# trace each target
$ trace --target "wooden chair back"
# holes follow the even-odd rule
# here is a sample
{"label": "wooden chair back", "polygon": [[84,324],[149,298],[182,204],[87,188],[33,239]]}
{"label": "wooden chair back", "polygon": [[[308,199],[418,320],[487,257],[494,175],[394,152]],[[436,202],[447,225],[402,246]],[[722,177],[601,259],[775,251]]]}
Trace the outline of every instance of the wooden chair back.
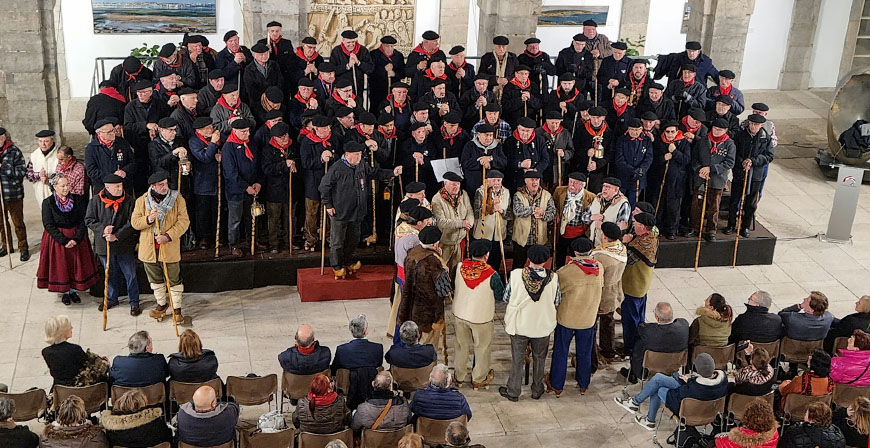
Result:
{"label": "wooden chair back", "polygon": [[178,448],[234,448],[235,444],[235,440],[230,441],[220,445],[207,447],[193,445],[178,441]]}
{"label": "wooden chair back", "polygon": [[76,395],[84,401],[85,407],[89,415],[100,411],[102,407],[108,403],[108,385],[105,381],[93,385],[81,387],[71,387],[59,385],[55,385],[54,390],[54,406],[57,407],[67,398],[72,395]]}
{"label": "wooden chair back", "polygon": [[678,371],[686,366],[688,358],[688,350],[684,350],[680,352],[672,353],[655,352],[647,350],[645,351],[642,365],[644,369],[645,378],[650,378],[656,373],[671,374]]}
{"label": "wooden chair back", "polygon": [[393,447],[397,445],[400,439],[405,435],[413,432],[413,426],[409,424],[402,428],[397,430],[385,431],[380,430],[362,429],[361,448],[374,448]]}
{"label": "wooden chair back", "polygon": [[802,363],[806,364],[808,357],[816,348],[822,348],[824,340],[808,341],[801,341],[785,337],[782,340],[780,352],[786,362]]}
{"label": "wooden chair back", "polygon": [[[770,357],[770,361],[772,365],[778,365],[777,360],[779,356],[782,342],[782,340],[776,340],[776,341],[764,343],[752,342],[754,348],[764,348],[768,353]],[[735,353],[735,357],[740,354]]]}
{"label": "wooden chair back", "polygon": [[717,416],[724,415],[726,400],[725,396],[715,400],[699,400],[691,398],[684,398],[681,402],[679,414],[681,422],[684,426],[703,426],[713,423]]}
{"label": "wooden chair back", "polygon": [[324,448],[331,440],[340,440],[344,442],[346,446],[353,447],[354,441],[353,433],[352,429],[348,428],[337,433],[327,434],[317,434],[306,432],[299,432],[298,448]]}
{"label": "wooden chair back", "polygon": [[735,344],[731,344],[721,347],[716,347],[700,345],[693,347],[693,359],[692,364],[694,365],[696,358],[702,353],[707,353],[713,358],[716,369],[725,369],[728,363],[734,359],[735,355]]}
{"label": "wooden chair back", "polygon": [[131,390],[138,389],[142,391],[146,398],[148,406],[161,405],[165,402],[166,392],[165,383],[161,382],[142,387],[133,387],[113,385],[111,388],[111,394],[113,402],[125,393]]}
{"label": "wooden chair back", "polygon": [[834,339],[833,350],[833,356],[838,356],[841,349],[845,350],[848,345],[848,337],[838,337]]}
{"label": "wooden chair back", "polygon": [[859,396],[870,398],[870,386],[856,386],[844,384],[835,384],[832,396],[832,402],[841,407],[847,407],[852,405]]}
{"label": "wooden chair back", "polygon": [[217,397],[222,396],[223,384],[220,378],[216,378],[205,382],[197,383],[190,383],[171,380],[169,382],[169,398],[180,405],[191,401],[196,390],[203,386],[211,386],[215,391]]}
{"label": "wooden chair back", "polygon": [[0,393],[0,397],[13,400],[15,404],[15,411],[13,415],[13,421],[18,422],[23,422],[35,419],[47,408],[47,396],[45,390],[37,388],[20,393]]}
{"label": "wooden chair back", "polygon": [[[148,448],[171,448],[171,444],[168,442],[164,442],[157,445]],[[113,445],[113,448],[129,448],[123,446],[117,445]]]}
{"label": "wooden chair back", "polygon": [[803,421],[808,407],[811,403],[820,402],[830,406],[832,399],[832,394],[829,394],[821,396],[812,396],[797,394],[789,394],[785,396],[783,416],[784,420]]}
{"label": "wooden chair back", "polygon": [[[298,375],[285,371],[282,373],[282,394],[283,396],[292,400],[297,400],[306,397],[309,391],[312,379],[318,374],[304,375]],[[329,376],[329,369],[319,373]]]}
{"label": "wooden chair back", "polygon": [[227,377],[226,385],[227,389],[227,396],[233,398],[236,403],[245,406],[253,406],[271,402],[275,397],[277,393],[277,374],[270,374],[262,377],[251,377],[231,376]]}
{"label": "wooden chair back", "polygon": [[447,420],[441,420],[431,419],[424,417],[418,417],[416,425],[417,427],[415,432],[421,435],[427,445],[435,446],[441,444],[443,444],[447,427],[453,422],[460,422],[467,425],[467,415],[463,415],[455,419]]}
{"label": "wooden chair back", "polygon": [[733,420],[738,421],[742,421],[743,415],[746,410],[754,401],[759,400],[767,401],[773,409],[774,401],[774,392],[772,391],[762,396],[754,396],[732,393],[729,397],[727,411]]}
{"label": "wooden chair back", "polygon": [[288,428],[280,431],[268,433],[257,430],[251,431],[244,431],[240,432],[240,448],[292,448],[293,446],[295,432],[293,428]]}
{"label": "wooden chair back", "polygon": [[391,366],[390,371],[392,374],[394,382],[398,384],[400,390],[407,392],[412,392],[420,388],[427,387],[429,380],[429,376],[435,364],[434,362],[429,365],[424,367],[413,369],[402,368],[395,366]]}

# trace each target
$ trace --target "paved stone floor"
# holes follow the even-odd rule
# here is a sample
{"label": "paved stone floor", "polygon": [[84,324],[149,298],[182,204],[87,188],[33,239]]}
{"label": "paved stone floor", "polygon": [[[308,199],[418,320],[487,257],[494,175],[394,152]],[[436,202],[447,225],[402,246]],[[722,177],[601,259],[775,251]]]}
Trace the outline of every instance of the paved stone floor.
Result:
{"label": "paved stone floor", "polygon": [[[762,91],[747,92],[746,104],[762,100],[771,106],[770,118],[775,121],[780,144],[759,211],[759,220],[779,238],[773,265],[731,268],[657,269],[648,300],[650,309],[659,301],[670,301],[677,315],[691,320],[694,311],[712,291],[722,293],[738,313],[744,310],[743,300],[757,288],[771,292],[777,309],[799,302],[811,290],[822,290],[831,300],[831,310],[837,317],[852,312],[856,298],[869,291],[865,287],[870,271],[870,187],[864,186],[853,230],[854,240],[849,246],[820,242],[815,236],[826,228],[834,190],[832,182],[824,177],[814,163],[815,148],[823,145],[830,90],[790,92]],[[195,316],[194,326],[207,348],[214,349],[220,359],[220,376],[281,372],[276,355],[293,343],[293,335],[298,324],[311,323],[321,344],[333,347],[349,338],[347,319],[363,312],[369,317],[371,338],[386,345],[385,324],[389,305],[387,299],[345,302],[301,303],[294,287],[269,287],[246,291],[185,295],[185,313]],[[585,397],[569,387],[560,399],[548,394],[538,401],[530,400],[527,387],[519,403],[509,403],[497,394],[497,385],[504,384],[510,355],[508,339],[500,322],[496,326],[496,346],[493,352],[496,386],[489,391],[464,390],[475,414],[469,425],[474,442],[494,447],[582,446],[584,440],[611,447],[650,446],[652,433],[640,428],[611,398],[623,388],[614,369],[597,373]],[[84,304],[64,307],[56,295],[35,288],[36,256],[24,265],[15,258],[13,271],[8,271],[6,259],[0,263],[0,380],[16,392],[35,386],[46,388],[52,383],[40,354],[43,345],[43,322],[47,317],[61,313],[69,315],[75,327],[72,341],[109,357],[126,352],[126,338],[136,330],[148,330],[154,339],[155,351],[166,354],[176,351],[176,340],[169,322],[158,323],[144,315],[132,319],[122,306],[109,312],[109,332],[101,331],[96,299],[84,294]],[[39,215],[27,197],[27,221],[31,243],[40,241]],[[662,438],[674,425],[662,424]],[[246,410],[247,416],[257,416],[261,409]]]}

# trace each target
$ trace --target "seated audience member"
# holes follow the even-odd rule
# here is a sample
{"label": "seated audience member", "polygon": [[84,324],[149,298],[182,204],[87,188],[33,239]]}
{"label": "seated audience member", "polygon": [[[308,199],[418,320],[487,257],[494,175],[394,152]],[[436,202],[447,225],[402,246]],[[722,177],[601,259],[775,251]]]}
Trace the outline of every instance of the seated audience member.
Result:
{"label": "seated audience member", "polygon": [[451,376],[446,365],[438,363],[432,370],[428,386],[416,391],[411,404],[411,409],[415,418],[421,416],[432,419],[445,420],[455,419],[464,414],[469,421],[472,417],[472,412],[463,394],[451,386]]}
{"label": "seated audience member", "polygon": [[813,291],[799,304],[793,305],[783,309],[778,313],[782,318],[785,336],[800,341],[815,341],[825,339],[834,317],[827,310],[829,302],[827,298],[822,292]]}
{"label": "seated audience member", "polygon": [[365,315],[361,314],[349,322],[349,329],[354,339],[337,347],[331,367],[334,376],[340,368],[349,370],[350,382],[347,391],[343,391],[348,399],[348,407],[353,410],[368,397],[372,389],[371,383],[377,374],[377,368],[383,365],[383,344],[371,342],[366,339],[368,332],[368,323]]}
{"label": "seated audience member", "polygon": [[445,442],[447,443],[441,446],[445,448],[449,447],[474,448],[484,448],[483,445],[477,444],[470,444],[470,436],[467,427],[462,422],[452,422],[447,426],[445,433]]}
{"label": "seated audience member", "polygon": [[721,295],[717,293],[713,293],[706,299],[703,307],[700,307],[695,311],[698,316],[691,324],[689,334],[689,345],[694,346],[701,345],[715,347],[727,346],[731,330],[731,321],[733,317],[733,311],[730,305],[727,304],[725,298]]}
{"label": "seated audience member", "polygon": [[174,353],[169,356],[168,366],[170,379],[183,382],[196,383],[205,382],[217,378],[218,361],[215,353],[211,350],[202,348],[202,343],[197,333],[188,328],[180,335],[178,353]]}
{"label": "seated audience member", "polygon": [[636,423],[648,430],[654,430],[656,426],[655,420],[660,406],[663,402],[672,413],[678,414],[682,399],[689,398],[706,401],[718,399],[726,395],[728,390],[728,380],[725,371],[715,370],[715,364],[711,356],[706,353],[702,353],[695,359],[694,368],[699,376],[680,375],[678,371],[672,375],[658,373],[646,383],[640,392],[632,397],[615,396],[614,401],[629,412],[636,413],[640,410],[640,404],[649,399],[650,401],[647,415],[636,414],[634,418]]}
{"label": "seated audience member", "polygon": [[83,400],[77,396],[72,395],[59,404],[55,421],[46,425],[40,439],[40,448],[68,448],[72,447],[95,448],[109,448],[110,445],[102,426],[93,424],[88,418],[88,414]]}
{"label": "seated audience member", "polygon": [[847,384],[851,386],[862,387],[870,386],[870,369],[867,368],[870,363],[870,334],[860,330],[854,330],[853,334],[848,340],[848,344],[845,349],[841,349],[839,355],[831,358],[830,377],[835,384]]}
{"label": "seated audience member", "polygon": [[409,369],[413,369],[425,367],[437,361],[437,355],[434,348],[431,344],[419,344],[420,333],[419,328],[415,322],[411,321],[406,321],[401,326],[399,331],[401,344],[394,344],[387,352],[385,356],[386,361],[392,366]]}
{"label": "seated audience member", "polygon": [[829,405],[819,402],[809,404],[804,417],[804,421],[789,426],[784,429],[777,446],[784,448],[842,448],[846,446],[845,438],[839,428],[832,424],[832,415]]}
{"label": "seated audience member", "polygon": [[735,384],[731,392],[745,395],[758,396],[764,395],[772,390],[772,386],[775,381],[775,370],[770,364],[770,356],[766,349],[762,348],[754,348],[751,343],[744,349],[744,354],[749,360],[748,364],[737,372],[734,382]]}
{"label": "seated audience member", "polygon": [[853,404],[846,407],[840,407],[834,412],[832,420],[834,425],[838,427],[844,436],[846,445],[851,447],[866,448],[868,445],[868,437],[870,437],[870,403],[870,397],[859,396]]}
{"label": "seated audience member", "polygon": [[278,356],[279,362],[283,370],[296,375],[311,375],[317,373],[323,372],[329,369],[331,358],[331,350],[327,347],[321,346],[315,338],[314,332],[311,326],[307,324],[303,324],[297,330],[295,337],[296,345],[287,349]]}
{"label": "seated audience member", "polygon": [[87,359],[87,354],[79,345],[68,342],[74,332],[69,317],[65,315],[48,318],[45,323],[45,342],[50,345],[42,349],[42,354],[53,380],[53,385],[75,386],[76,377],[85,366]]}
{"label": "seated audience member", "polygon": [[15,405],[14,400],[0,396],[0,446],[6,447],[25,448],[36,448],[39,444],[39,436],[32,432],[27,425],[16,425],[13,420],[13,416],[15,412]]}
{"label": "seated audience member", "polygon": [[740,427],[732,428],[729,432],[718,435],[715,441],[715,448],[747,448],[751,447],[764,448],[775,448],[779,439],[776,419],[771,406],[768,402],[757,399],[745,409]]}
{"label": "seated audience member", "polygon": [[423,437],[419,434],[414,433],[410,433],[403,436],[399,441],[396,448],[424,448]]}
{"label": "seated audience member", "polygon": [[772,302],[772,297],[768,292],[760,290],[753,293],[747,300],[746,311],[735,318],[731,325],[731,333],[729,337],[729,343],[739,343],[743,341],[751,341],[761,343],[774,342],[782,337],[782,319],[778,314],[769,312]]}
{"label": "seated audience member", "polygon": [[833,349],[836,338],[841,337],[850,337],[855,329],[867,330],[870,326],[870,295],[864,295],[855,303],[855,313],[850,314],[840,319],[834,319],[825,338],[824,347],[827,352],[834,354]]}
{"label": "seated audience member", "polygon": [[393,379],[391,373],[387,371],[382,371],[377,375],[372,383],[373,389],[371,395],[365,402],[360,404],[353,416],[351,427],[357,432],[364,428],[369,430],[382,413],[388,402],[393,403],[384,418],[376,429],[388,431],[401,429],[411,422],[411,410],[407,401],[393,390]]}
{"label": "seated audience member", "polygon": [[329,378],[323,374],[318,374],[312,379],[308,395],[298,401],[297,405],[292,417],[294,427],[301,431],[319,434],[330,434],[344,430],[350,424],[351,414],[347,407],[345,398],[337,394],[333,389]]}
{"label": "seated audience member", "polygon": [[141,387],[166,381],[168,374],[168,368],[165,358],[160,354],[154,354],[152,340],[147,331],[138,331],[129,338],[128,343],[129,355],[125,356],[121,355],[115,357],[109,373],[111,382],[115,385],[131,387]]}
{"label": "seated audience member", "polygon": [[624,367],[620,371],[621,376],[628,377],[632,383],[636,383],[638,378],[642,376],[643,370],[642,363],[645,350],[666,353],[675,353],[687,349],[688,345],[689,323],[684,319],[680,318],[674,319],[671,305],[666,302],[659,302],[654,309],[655,322],[647,322],[639,324],[637,340],[630,361],[630,370]]}
{"label": "seated audience member", "polygon": [[812,396],[822,396],[832,393],[834,384],[830,377],[831,359],[830,355],[825,352],[821,349],[817,349],[809,356],[807,364],[809,368],[800,375],[790,380],[785,380],[778,386],[778,390],[781,395],[780,410],[784,407],[785,398],[790,394],[798,394]]}
{"label": "seated audience member", "polygon": [[114,446],[120,446],[132,448],[142,448],[155,446],[161,443],[172,441],[172,433],[163,418],[163,412],[161,407],[148,407],[146,397],[140,389],[131,389],[119,397],[113,397],[113,409],[103,411],[100,418],[100,423],[104,428],[109,442]]}
{"label": "seated audience member", "polygon": [[239,413],[239,405],[232,402],[224,402],[218,403],[216,392],[211,386],[202,386],[195,391],[192,402],[182,404],[177,415],[177,440],[188,444],[203,447],[217,446],[235,440],[235,427],[238,421]]}

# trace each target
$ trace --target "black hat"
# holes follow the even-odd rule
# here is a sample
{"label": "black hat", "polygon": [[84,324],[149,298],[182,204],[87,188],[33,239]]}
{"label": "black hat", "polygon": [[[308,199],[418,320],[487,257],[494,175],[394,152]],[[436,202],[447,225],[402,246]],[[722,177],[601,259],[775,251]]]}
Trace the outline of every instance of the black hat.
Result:
{"label": "black hat", "polygon": [[228,83],[226,84],[225,84],[221,91],[222,94],[227,94],[235,92],[239,90],[239,88],[236,84]]}
{"label": "black hat", "polygon": [[460,123],[461,119],[459,112],[455,111],[450,111],[442,117],[442,122],[452,124],[456,124]]}
{"label": "black hat", "polygon": [[627,50],[627,44],[624,42],[613,42],[611,45],[612,48],[615,49],[623,50]]}
{"label": "black hat", "polygon": [[415,208],[420,205],[420,201],[415,198],[407,198],[401,202],[399,206],[399,210],[401,213],[408,214]]}
{"label": "black hat", "polygon": [[574,171],[576,172],[569,173],[568,176],[569,179],[573,179],[578,181],[585,182],[587,181],[587,177],[584,173]]}
{"label": "black hat", "polygon": [[431,245],[437,243],[441,239],[442,233],[438,227],[434,226],[427,226],[419,232],[418,237],[421,243],[422,244]]}
{"label": "black hat", "polygon": [[393,83],[391,86],[391,90],[393,89],[400,88],[409,89],[410,87],[408,84],[402,81],[400,81]]}
{"label": "black hat", "polygon": [[751,105],[751,109],[761,111],[769,111],[769,106],[764,103],[758,102],[759,103],[754,103]]}
{"label": "black hat", "polygon": [[158,183],[169,178],[169,173],[163,169],[159,169],[154,172],[148,177],[147,181],[149,185]]}
{"label": "black hat", "polygon": [[123,183],[124,179],[118,175],[113,173],[110,173],[103,178],[103,183],[106,184],[114,184]]}
{"label": "black hat", "polygon": [[641,128],[642,126],[642,122],[640,118],[635,117],[628,120],[627,125],[628,128]]}
{"label": "black hat", "polygon": [[656,82],[649,84],[648,89],[666,90],[665,89],[665,87],[661,84],[657,82]]}
{"label": "black hat", "polygon": [[688,115],[692,117],[694,119],[700,121],[704,121],[706,120],[706,116],[705,112],[701,109],[696,107],[690,109]]}
{"label": "black hat", "polygon": [[422,33],[422,38],[425,40],[436,40],[440,38],[439,34],[437,32],[430,30],[426,31]]}
{"label": "black hat", "polygon": [[397,40],[395,37],[388,35],[384,36],[380,39],[381,43],[389,45],[393,45],[397,44]]}
{"label": "black hat", "polygon": [[535,244],[530,246],[527,252],[527,256],[529,261],[534,264],[538,265],[543,264],[550,258],[550,251],[548,247],[543,245]]}
{"label": "black hat", "polygon": [[236,120],[231,124],[231,128],[234,129],[249,129],[252,125],[247,119],[241,118]]}
{"label": "black hat", "polygon": [[607,114],[606,110],[603,107],[599,106],[594,106],[596,107],[591,107],[588,111],[589,115],[592,116],[606,116]]}
{"label": "black hat", "polygon": [[281,110],[279,109],[274,109],[265,113],[264,117],[263,117],[266,121],[271,120],[278,118],[283,118],[283,114]]}
{"label": "black hat", "polygon": [[361,143],[351,141],[346,143],[343,148],[344,153],[356,153],[361,152],[364,148],[365,146]]}
{"label": "black hat", "polygon": [[446,181],[462,182],[462,177],[458,174],[452,171],[448,171],[444,173],[443,178]]}
{"label": "black hat", "polygon": [[448,53],[450,55],[455,55],[465,51],[465,47],[464,47],[460,45],[456,45],[451,48]]}
{"label": "black hat", "polygon": [[621,188],[621,182],[619,178],[610,176],[609,177],[605,177],[602,182],[604,184],[608,184],[617,187]]}
{"label": "black hat", "polygon": [[496,169],[492,169],[488,171],[487,170],[486,177],[488,179],[495,178],[502,179],[504,178],[504,174],[500,171]]}
{"label": "black hat", "polygon": [[476,133],[478,134],[487,133],[493,133],[495,132],[495,128],[491,125],[487,123],[483,123],[477,127]]}
{"label": "black hat", "polygon": [[681,71],[685,71],[687,70],[692,72],[696,72],[696,68],[695,64],[683,64],[680,69]]}
{"label": "black hat", "polygon": [[601,231],[609,240],[614,241],[619,239],[622,235],[622,231],[616,223],[608,221],[606,221],[601,224]]}
{"label": "black hat", "polygon": [[318,127],[327,127],[331,126],[332,122],[332,119],[328,117],[321,115],[316,115],[312,120],[313,126]]}
{"label": "black hat", "polygon": [[159,72],[155,72],[155,77],[159,79],[165,77],[178,74],[177,73],[177,72],[174,68],[168,67],[163,67]]}
{"label": "black hat", "polygon": [[560,75],[559,75],[558,79],[560,82],[565,81],[576,81],[576,79],[573,74],[569,72],[566,72]]}
{"label": "black hat", "polygon": [[631,60],[631,64],[632,66],[636,64],[642,64],[646,65],[650,62],[646,59],[642,58],[634,58]]}
{"label": "black hat", "polygon": [[117,84],[113,81],[109,79],[107,79],[100,82],[99,85],[100,88],[107,87],[112,87],[117,88]]}
{"label": "black hat", "polygon": [[535,169],[529,169],[523,173],[523,178],[526,179],[542,179],[542,174],[538,171]]}
{"label": "black hat", "polygon": [[587,111],[594,106],[594,102],[587,100],[578,101],[577,108],[580,111]]}
{"label": "black hat", "polygon": [[225,72],[221,69],[212,69],[208,74],[208,79],[212,80],[217,79],[224,78],[225,76]]}
{"label": "black hat", "polygon": [[283,99],[283,94],[280,88],[276,86],[270,86],[266,88],[265,93],[266,97],[270,102],[275,103],[280,103]]}
{"label": "black hat", "polygon": [[424,122],[421,122],[417,121],[419,122],[414,122],[410,127],[410,131],[413,132],[419,129],[424,128],[428,125]]}
{"label": "black hat", "polygon": [[374,114],[370,113],[371,112],[363,111],[359,116],[357,120],[360,124],[370,125],[374,125],[377,123],[377,119]]}
{"label": "black hat", "polygon": [[712,127],[716,127],[722,129],[728,129],[729,125],[728,121],[725,119],[720,117],[715,119],[714,119],[711,124]]}
{"label": "black hat", "polygon": [[272,126],[270,130],[270,137],[279,137],[288,134],[290,129],[289,125],[283,122],[279,122]]}
{"label": "black hat", "polygon": [[524,41],[524,45],[534,44],[537,43],[541,43],[541,40],[535,37],[530,37],[532,38],[529,38]]}
{"label": "black hat", "polygon": [[623,88],[616,88],[614,91],[614,95],[619,94],[625,95],[626,96],[630,96],[630,90],[626,88],[622,87]]}
{"label": "black hat", "polygon": [[523,117],[518,120],[518,126],[521,126],[526,128],[530,128],[534,129],[537,126],[534,120],[528,117]]}
{"label": "black hat", "polygon": [[175,53],[177,48],[175,44],[171,43],[166,43],[168,44],[163,45],[160,51],[159,52],[159,57],[166,58],[170,57],[171,55]]}
{"label": "black hat", "polygon": [[648,121],[653,121],[658,120],[658,116],[653,111],[650,110],[643,112],[640,119]]}
{"label": "black hat", "polygon": [[589,40],[588,39],[583,33],[577,33],[579,34],[575,34],[572,38],[573,41],[581,42],[585,42]]}
{"label": "black hat", "polygon": [[271,21],[267,23],[266,28],[275,27],[273,26],[282,27],[282,24],[279,22],[275,21]]}
{"label": "black hat", "polygon": [[200,129],[204,128],[213,124],[212,119],[208,116],[200,116],[195,119],[192,125],[194,129]]}
{"label": "black hat", "polygon": [[382,113],[378,118],[378,125],[385,125],[396,120],[395,119],[391,114],[386,113]]}
{"label": "black hat", "polygon": [[489,83],[490,79],[490,75],[483,73],[477,73],[474,78],[475,82],[477,80],[487,80]]}
{"label": "black hat", "polygon": [[715,101],[729,105],[733,104],[733,99],[728,95],[722,94],[722,95],[717,96]]}
{"label": "black hat", "polygon": [[165,118],[161,118],[158,122],[158,127],[161,128],[165,129],[173,127],[178,125],[178,124],[177,120],[171,117],[163,117]]}
{"label": "black hat", "polygon": [[509,39],[505,36],[500,36],[502,35],[494,37],[492,41],[494,45],[509,45]]}
{"label": "black hat", "polygon": [[685,47],[688,50],[701,50],[702,47],[700,43],[696,41],[690,41],[686,42]]}
{"label": "black hat", "polygon": [[583,26],[590,26],[597,27],[598,25],[594,20],[588,19],[583,22]]}
{"label": "black hat", "polygon": [[314,37],[310,36],[305,36],[307,37],[303,38],[301,42],[302,44],[315,45],[317,44],[317,40]]}
{"label": "black hat", "polygon": [[201,44],[206,45],[207,40],[204,36],[200,35],[189,35],[187,39],[187,44],[193,43],[197,43]]}
{"label": "black hat", "polygon": [[660,129],[663,131],[667,129],[669,127],[675,127],[679,129],[679,125],[677,121],[673,120],[669,120],[662,123],[661,122]]}
{"label": "black hat", "polygon": [[406,185],[405,190],[408,193],[418,193],[425,190],[426,185],[424,183],[414,181],[416,182],[411,182]]}
{"label": "black hat", "polygon": [[651,203],[643,201],[640,201],[635,204],[635,208],[639,209],[642,212],[648,213],[655,214],[655,208]]}
{"label": "black hat", "polygon": [[5,128],[1,127],[0,128],[0,136],[5,135],[7,131]]}
{"label": "black hat", "polygon": [[515,69],[515,73],[521,71],[525,71],[530,72],[531,70],[529,66],[522,64],[518,64]]}
{"label": "black hat", "polygon": [[329,62],[323,62],[317,67],[318,71],[322,73],[324,72],[328,73],[332,73],[336,71],[335,65]]}
{"label": "black hat", "polygon": [[[113,117],[109,117],[97,121],[94,126],[94,129],[98,129],[108,124],[113,125],[111,126],[116,126],[118,123],[117,119]],[[39,137],[38,133],[37,136]]]}
{"label": "black hat", "polygon": [[446,57],[441,53],[434,53],[429,59],[429,65],[430,65],[436,62],[442,62],[446,63]]}
{"label": "black hat", "polygon": [[197,91],[189,87],[180,87],[176,93],[180,96],[183,95],[193,94],[197,94]]}
{"label": "black hat", "polygon": [[[422,221],[433,217],[433,213],[427,207],[416,205],[408,211],[407,214],[410,218],[417,222],[421,222]],[[419,204],[420,203],[416,199],[412,199],[413,201],[417,201],[415,204]]]}
{"label": "black hat", "polygon": [[765,117],[761,115],[757,114],[750,114],[748,118],[749,121],[755,123],[764,123],[767,121]]}
{"label": "black hat", "polygon": [[430,88],[435,87],[440,85],[444,85],[446,84],[446,80],[444,79],[437,78],[430,83]]}
{"label": "black hat", "polygon": [[334,87],[338,89],[343,89],[352,86],[353,84],[351,79],[344,77],[337,79],[334,84]]}
{"label": "black hat", "polygon": [[269,52],[269,48],[268,47],[265,43],[259,42],[254,45],[250,49],[252,53],[265,53]]}
{"label": "black hat", "polygon": [[491,241],[486,239],[478,239],[471,242],[470,247],[470,255],[475,258],[479,258],[484,256],[490,252],[491,245]]}
{"label": "black hat", "polygon": [[501,109],[497,103],[493,102],[491,102],[484,106],[484,112],[501,112]]}
{"label": "black hat", "polygon": [[735,73],[730,70],[727,69],[719,71],[719,75],[720,77],[724,77],[730,79],[735,79],[736,77]]}
{"label": "black hat", "polygon": [[634,217],[634,220],[642,224],[648,228],[655,226],[656,220],[654,214],[644,212],[639,214]]}
{"label": "black hat", "polygon": [[314,87],[314,81],[310,79],[307,77],[303,77],[298,81],[297,85],[300,87]]}
{"label": "black hat", "polygon": [[351,30],[346,30],[341,33],[341,37],[347,39],[354,39],[358,38],[358,34],[355,31]]}
{"label": "black hat", "polygon": [[235,30],[231,30],[227,32],[226,32],[223,37],[223,41],[225,42],[232,38],[233,37],[238,35],[238,32]]}
{"label": "black hat", "polygon": [[429,108],[428,104],[421,101],[418,101],[412,104],[412,111],[415,112],[426,110],[428,112]]}
{"label": "black hat", "polygon": [[133,56],[129,56],[125,58],[122,64],[124,71],[128,73],[134,73],[138,71],[142,65],[141,61],[137,58]]}
{"label": "black hat", "polygon": [[355,111],[351,108],[347,106],[341,105],[343,106],[338,107],[335,113],[335,117],[340,118],[345,117],[349,115]]}
{"label": "black hat", "polygon": [[316,110],[312,109],[306,109],[302,114],[302,121],[303,125],[307,121],[309,122],[313,120],[313,118],[317,116],[320,113]]}
{"label": "black hat", "polygon": [[586,254],[590,252],[594,247],[593,242],[588,238],[584,236],[580,236],[572,241],[570,244],[570,248],[574,254]]}
{"label": "black hat", "polygon": [[563,119],[563,118],[560,111],[556,110],[550,110],[545,113],[545,120],[558,119]]}

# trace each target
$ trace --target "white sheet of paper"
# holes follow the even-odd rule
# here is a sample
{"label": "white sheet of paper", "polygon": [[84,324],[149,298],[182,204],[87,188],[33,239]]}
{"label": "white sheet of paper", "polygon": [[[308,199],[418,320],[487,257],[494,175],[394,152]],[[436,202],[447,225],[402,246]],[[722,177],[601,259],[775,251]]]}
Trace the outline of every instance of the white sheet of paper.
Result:
{"label": "white sheet of paper", "polygon": [[444,174],[449,171],[452,171],[464,178],[460,163],[458,158],[447,158],[449,159],[433,160],[430,162],[434,172],[437,181],[442,183]]}

